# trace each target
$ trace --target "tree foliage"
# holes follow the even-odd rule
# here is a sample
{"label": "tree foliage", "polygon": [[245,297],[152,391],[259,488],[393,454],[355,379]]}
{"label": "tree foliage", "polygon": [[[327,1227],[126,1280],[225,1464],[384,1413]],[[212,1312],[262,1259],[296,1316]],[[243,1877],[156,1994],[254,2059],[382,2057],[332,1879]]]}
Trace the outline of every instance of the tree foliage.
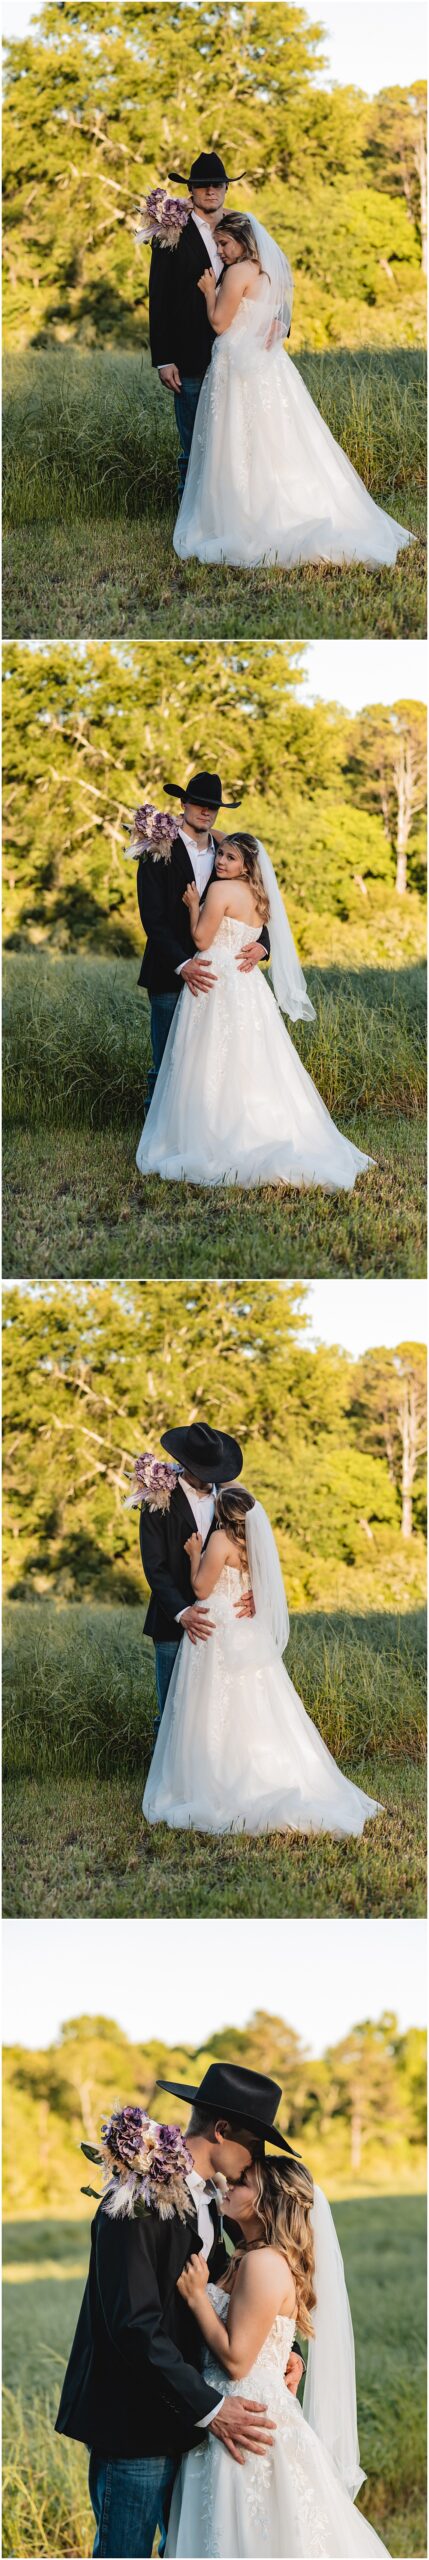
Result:
{"label": "tree foliage", "polygon": [[[371,706],[351,721],[339,704],[302,700],[302,644],[212,643],[209,654],[199,645],[154,642],[148,647],[132,643],[4,647],[4,939],[9,948],[83,949],[127,955],[142,948],[134,865],[126,859],[126,821],[138,800],[165,798],[165,775],[182,781],[195,764],[221,766],[228,797],[242,788],[241,820],[268,841],[303,957],[318,961],[324,935],[336,957],[336,934],[348,926],[356,957],[372,930],[379,960],[419,950],[419,901],[423,882],[424,712],[420,703]],[[406,777],[407,896],[396,902],[399,812],[404,834]]]}
{"label": "tree foliage", "polygon": [[334,2195],[342,2181],[355,2191],[370,2181],[391,2190],[404,2172],[409,2184],[421,2182],[425,2111],[425,2035],[414,2027],[402,2036],[394,2015],[356,2023],[347,2036],[321,2056],[314,2059],[287,2021],[259,2010],[239,2029],[233,2022],[213,2031],[208,2018],[206,2040],[196,2051],[180,2041],[171,2048],[160,2038],[133,2043],[110,2016],[68,2018],[56,2042],[41,2052],[10,2046],[5,2051],[5,2209],[7,2216],[80,2211],[80,2191],[87,2177],[79,2149],[80,2141],[98,2142],[101,2120],[114,2101],[140,2103],[162,2121],[175,2120],[185,2126],[190,2112],[184,2101],[168,2099],[156,2086],[158,2076],[198,2082],[211,2060],[227,2060],[275,2076],[283,2090],[277,2121],[319,2179],[325,2180]]}
{"label": "tree foliage", "polygon": [[354,87],[323,88],[323,27],[298,6],[243,0],[238,13],[231,0],[208,0],[204,10],[182,3],[160,10],[156,0],[128,0],[126,9],[95,0],[50,0],[33,23],[33,35],[7,44],[5,140],[7,328],[14,345],[95,341],[139,344],[147,335],[148,252],[135,247],[133,223],[146,188],[178,165],[185,174],[200,143],[221,146],[231,178],[234,202],[236,172],[247,172],[236,199],[257,211],[279,235],[297,272],[295,343],[363,343],[394,343],[414,340],[424,328],[421,294],[423,125],[421,91],[387,91],[371,103]]}
{"label": "tree foliage", "polygon": [[383,1394],[373,1396],[367,1407],[353,1365],[341,1350],[308,1346],[304,1288],[299,1284],[256,1284],[241,1292],[234,1283],[100,1284],[53,1284],[4,1292],[5,1568],[9,1597],[137,1603],[144,1598],[135,1514],[125,1508],[131,1462],[141,1447],[158,1445],[168,1422],[200,1414],[236,1433],[244,1450],[244,1476],[267,1506],[279,1544],[289,1599],[293,1607],[355,1606],[361,1594],[366,1606],[412,1605],[422,1588],[423,1556],[420,1461],[415,1528],[405,1550],[401,1538],[401,1487],[383,1440]]}

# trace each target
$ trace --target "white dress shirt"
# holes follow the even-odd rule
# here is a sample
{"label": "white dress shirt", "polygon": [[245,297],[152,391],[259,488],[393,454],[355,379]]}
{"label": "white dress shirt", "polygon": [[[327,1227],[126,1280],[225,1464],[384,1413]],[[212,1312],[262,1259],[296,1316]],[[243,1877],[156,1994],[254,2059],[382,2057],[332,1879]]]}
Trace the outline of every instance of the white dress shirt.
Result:
{"label": "white dress shirt", "polygon": [[207,249],[209,261],[213,269],[217,283],[222,273],[223,265],[222,257],[216,242],[216,234],[212,229],[206,217],[200,211],[193,208],[191,218],[195,224]]}
{"label": "white dress shirt", "polygon": [[[214,868],[215,850],[214,839],[209,835],[206,847],[201,848],[182,825],[178,831],[192,862],[200,903]],[[188,964],[186,960],[176,968],[175,974],[179,975]],[[197,947],[194,956],[198,957]]]}
{"label": "white dress shirt", "polygon": [[[206,2183],[197,2170],[187,2172],[187,2184],[197,2211],[198,2234],[202,2243],[202,2254],[207,2262],[213,2245],[214,2235],[213,2223],[210,2211],[210,2203],[213,2199],[213,2187]],[[221,2399],[210,2412],[197,2423],[200,2428],[208,2427],[223,2405],[224,2394]],[[191,1495],[189,1490],[189,1500]]]}
{"label": "white dress shirt", "polygon": [[[218,248],[216,244],[215,235],[205,217],[193,208],[191,218],[199,231],[208,255],[208,259],[213,269],[216,281],[218,282],[223,270],[223,262]],[[165,359],[162,365],[158,365],[157,370],[161,372],[172,359]]]}
{"label": "white dress shirt", "polygon": [[[179,1481],[182,1489],[192,1510],[197,1530],[201,1535],[204,1545],[213,1521],[215,1509],[215,1488],[210,1488],[205,1495],[200,1495],[188,1483],[185,1476],[180,1476]],[[176,1622],[180,1623],[184,1613],[183,1609],[177,1616]]]}

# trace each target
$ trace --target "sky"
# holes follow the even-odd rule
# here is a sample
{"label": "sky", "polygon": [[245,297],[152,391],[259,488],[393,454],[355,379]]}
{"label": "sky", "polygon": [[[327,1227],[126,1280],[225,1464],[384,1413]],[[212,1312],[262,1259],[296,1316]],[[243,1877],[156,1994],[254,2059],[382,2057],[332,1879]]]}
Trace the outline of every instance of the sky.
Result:
{"label": "sky", "polygon": [[[324,49],[328,59],[322,85],[329,86],[333,82],[357,85],[371,95],[385,85],[409,83],[426,75],[425,13],[424,0],[391,0],[339,0],[325,11],[316,4],[307,13],[312,21],[321,21],[324,29]],[[3,32],[6,37],[21,37],[31,32],[30,21],[36,14],[34,0],[3,0]]]}
{"label": "sky", "polygon": [[345,648],[343,641],[322,640],[307,644],[303,666],[303,677],[300,687],[300,697],[310,701],[317,697],[341,703],[352,715],[370,702],[387,704],[404,699],[426,701],[428,689],[428,663],[425,641],[379,641],[366,639],[362,641],[348,640]]}
{"label": "sky", "polygon": [[426,2023],[425,1926],[423,1921],[302,1920],[104,1921],[9,1921],[4,1924],[3,2040],[37,2048],[55,2040],[61,2023],[72,2017],[104,2015],[116,2020],[132,2040],[145,2042],[153,2036],[198,2047],[207,2035],[229,2023],[243,2027],[254,2009],[265,2008],[292,2026],[315,2055],[365,2017],[377,2018],[385,2009],[395,2011],[401,2029]]}
{"label": "sky", "polygon": [[428,1309],[425,1281],[396,1281],[347,1279],[319,1281],[307,1284],[307,1311],[310,1316],[312,1337],[328,1344],[340,1344],[353,1357],[360,1357],[367,1348],[382,1344],[392,1348],[404,1341],[428,1341]]}
{"label": "sky", "polygon": [[[337,1344],[358,1359],[367,1348],[383,1345],[393,1347],[404,1341],[428,1342],[428,1324],[426,1284],[424,1280],[351,1279],[303,1282],[305,1311],[310,1321],[304,1343],[311,1348],[319,1341],[329,1344]],[[35,1296],[44,1294],[45,1283],[16,1281],[3,1283],[3,1317],[6,1324],[10,1323],[8,1301],[10,1290]],[[237,1283],[237,1293],[251,1316],[252,1300],[248,1283],[244,1288]],[[189,1308],[191,1330],[192,1296],[188,1296],[189,1283],[184,1282],[185,1303]],[[61,1291],[64,1284],[51,1282],[46,1285],[50,1305],[57,1284]],[[133,1294],[137,1286],[144,1288],[144,1283],[131,1282],[130,1286]],[[79,1303],[83,1283],[75,1284]],[[73,1282],[67,1285],[73,1297]]]}

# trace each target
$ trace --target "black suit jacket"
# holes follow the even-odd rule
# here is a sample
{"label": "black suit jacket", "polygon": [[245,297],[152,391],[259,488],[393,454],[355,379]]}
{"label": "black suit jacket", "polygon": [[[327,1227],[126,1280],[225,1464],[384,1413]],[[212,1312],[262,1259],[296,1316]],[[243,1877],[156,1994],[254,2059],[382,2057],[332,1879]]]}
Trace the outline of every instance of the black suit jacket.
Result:
{"label": "black suit jacket", "polygon": [[144,1571],[150,1587],[151,1596],[145,1624],[145,1633],[153,1637],[154,1642],[166,1642],[182,1635],[182,1628],[175,1624],[178,1612],[194,1601],[189,1558],[185,1552],[185,1541],[195,1530],[195,1516],[179,1482],[173,1491],[168,1512],[150,1512],[145,1506],[140,1513],[140,1549]]}
{"label": "black suit jacket", "polygon": [[[183,962],[195,955],[188,908],[183,903],[184,890],[195,877],[191,857],[179,833],[174,840],[170,860],[154,860],[153,856],[141,855],[137,870],[137,891],[140,917],[146,936],[146,947],[137,983],[146,987],[150,995],[179,992],[177,970]],[[270,943],[267,927],[261,928],[258,938],[269,957]]]}
{"label": "black suit jacket", "polygon": [[204,295],[198,290],[198,281],[211,263],[209,252],[191,216],[175,250],[167,250],[154,243],[152,250],[149,285],[149,320],[152,363],[156,366],[175,362],[182,377],[203,378],[209,364],[215,334],[209,321]]}
{"label": "black suit jacket", "polygon": [[[197,2322],[177,2291],[177,2280],[190,2255],[201,2248],[195,2213],[190,2206],[189,2218],[183,2224],[177,2215],[164,2223],[152,2211],[133,2219],[111,2220],[102,2202],[92,2224],[89,2274],[64,2382],[56,2424],[57,2431],[81,2441],[101,2455],[131,2459],[163,2453],[179,2456],[194,2443],[199,2443],[198,2422],[219,2404],[219,2394],[203,2380],[204,2342]],[[209,2260],[210,2276],[218,2281],[227,2260],[217,2208],[213,2206],[214,2243]]]}

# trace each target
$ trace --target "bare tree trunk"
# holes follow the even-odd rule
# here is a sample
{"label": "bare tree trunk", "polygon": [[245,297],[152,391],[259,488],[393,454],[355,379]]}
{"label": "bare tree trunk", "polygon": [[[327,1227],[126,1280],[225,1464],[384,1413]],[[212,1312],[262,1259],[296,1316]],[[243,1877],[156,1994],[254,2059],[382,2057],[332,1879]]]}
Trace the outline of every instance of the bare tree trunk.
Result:
{"label": "bare tree trunk", "polygon": [[403,1385],[402,1418],[402,1509],[401,1532],[404,1539],[410,1539],[413,1533],[412,1497],[417,1458],[417,1401],[416,1390],[413,1380],[406,1378]]}
{"label": "bare tree trunk", "polygon": [[398,742],[398,751],[395,767],[395,777],[397,796],[397,843],[396,892],[400,895],[405,894],[407,889],[407,848],[413,813],[414,764],[411,741],[402,734]]}
{"label": "bare tree trunk", "polygon": [[359,2172],[361,2164],[362,2152],[362,2118],[360,2100],[357,2093],[352,2093],[351,2136],[351,2165],[353,2170]]}
{"label": "bare tree trunk", "polygon": [[419,185],[420,197],[420,217],[422,248],[422,263],[423,275],[427,275],[427,161],[426,136],[423,121],[419,126],[416,138],[415,159]]}

